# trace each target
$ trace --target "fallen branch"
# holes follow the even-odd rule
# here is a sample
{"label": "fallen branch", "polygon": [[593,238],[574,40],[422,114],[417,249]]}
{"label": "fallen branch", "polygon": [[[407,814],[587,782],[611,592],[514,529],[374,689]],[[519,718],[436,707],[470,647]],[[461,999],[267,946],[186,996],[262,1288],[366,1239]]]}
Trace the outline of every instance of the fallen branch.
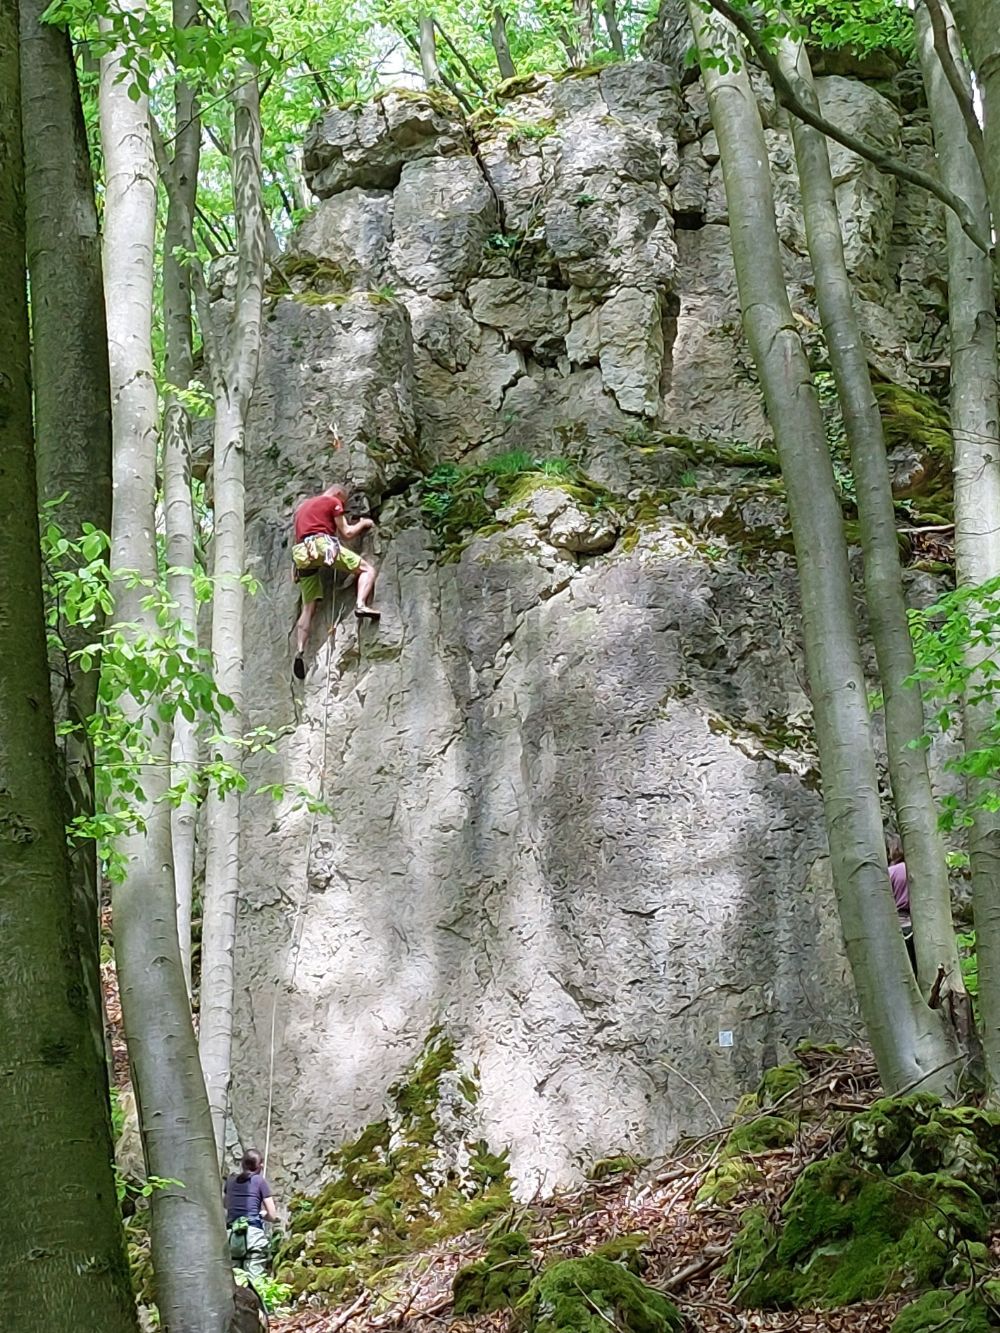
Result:
{"label": "fallen branch", "polygon": [[657,1284],[657,1289],[666,1292],[675,1292],[690,1280],[712,1271],[721,1264],[727,1251],[725,1246],[708,1246],[701,1255],[667,1279]]}

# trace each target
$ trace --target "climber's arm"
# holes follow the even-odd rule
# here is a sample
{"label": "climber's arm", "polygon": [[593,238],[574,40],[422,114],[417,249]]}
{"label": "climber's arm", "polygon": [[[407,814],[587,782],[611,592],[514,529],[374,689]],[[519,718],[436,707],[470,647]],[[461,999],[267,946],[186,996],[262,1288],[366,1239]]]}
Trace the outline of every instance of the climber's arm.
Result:
{"label": "climber's arm", "polygon": [[350,540],[375,527],[374,522],[369,518],[360,518],[354,523],[349,523],[344,515],[340,514],[336,519],[336,524],[338,535],[345,540]]}

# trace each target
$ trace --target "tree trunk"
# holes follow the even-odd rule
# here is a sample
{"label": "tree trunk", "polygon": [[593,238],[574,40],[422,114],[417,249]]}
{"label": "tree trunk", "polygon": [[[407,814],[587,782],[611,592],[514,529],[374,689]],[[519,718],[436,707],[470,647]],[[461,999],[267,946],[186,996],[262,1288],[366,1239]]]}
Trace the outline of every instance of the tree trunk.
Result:
{"label": "tree trunk", "polygon": [[958,1052],[941,1016],[925,1006],[915,983],[889,891],[875,765],[841,515],[819,409],[807,361],[789,305],[779,251],[766,143],[744,58],[729,24],[702,10],[698,0],[689,0],[689,12],[700,52],[722,48],[730,57],[727,71],[702,66],[713,125],[719,141],[730,220],[731,239],[745,329],[761,383],[785,481],[799,573],[806,654],[823,781],[824,802],[838,906],[860,1006],[884,1085],[889,1093],[917,1082],[924,1088],[947,1088]]}
{"label": "tree trunk", "polygon": [[429,88],[441,83],[441,75],[438,63],[436,49],[436,37],[433,17],[426,13],[419,16],[419,53],[422,72],[425,84]]}
{"label": "tree trunk", "polygon": [[[871,384],[866,352],[844,256],[840,220],[824,135],[794,117],[791,123],[817,302],[844,421],[855,481],[864,559],[866,601],[884,697],[889,774],[906,863],[919,981],[926,997],[936,985],[964,1043],[972,1031],[971,1007],[962,980],[955,938],[947,870],[925,750],[915,744],[926,731],[921,688],[910,683],[916,667],[904,598],[893,499],[880,414]],[[777,45],[778,60],[801,100],[816,111],[820,109],[804,44],[787,38]]]}
{"label": "tree trunk", "polygon": [[[952,215],[947,216],[951,365],[950,413],[954,439],[954,495],[957,580],[960,586],[976,586],[1000,575],[1000,458],[998,450],[997,330],[990,260],[970,242]],[[989,1095],[995,1105],[1000,1095],[1000,812],[976,809],[968,838],[980,984],[980,1024]],[[926,9],[918,4],[915,13],[918,53],[923,71],[939,167],[944,183],[966,200],[984,230],[989,231],[990,216],[983,179],[956,98],[941,69]],[[993,706],[968,697],[964,708],[964,740],[969,751],[992,745]],[[968,779],[968,796],[972,802],[997,792],[996,779]],[[967,95],[971,98],[971,83],[946,7],[942,6],[950,31],[953,58],[968,84]],[[975,667],[995,654],[989,642],[969,648],[968,664]]]}
{"label": "tree trunk", "polygon": [[604,20],[613,52],[620,59],[624,60],[626,56],[623,39],[618,21],[615,0],[602,0],[601,13]]}
{"label": "tree trunk", "polygon": [[[224,1333],[233,1313],[233,1286],[226,1243],[217,1160],[178,944],[169,809],[163,798],[169,784],[169,737],[136,699],[121,701],[127,717],[142,725],[148,750],[139,809],[144,829],[119,840],[127,871],[113,893],[115,941],[122,1007],[148,1173],[182,1182],[152,1192],[152,1241],[158,1304],[164,1327],[172,1333]],[[156,182],[145,97],[130,99],[118,51],[102,59],[100,98],[101,133],[105,164],[105,275],[111,371],[114,462],[113,569],[138,571],[145,580],[157,578],[155,514],[157,401],[151,349]],[[141,652],[144,639],[158,636],[155,612],[145,608],[146,589],[122,577],[115,580],[116,616]]]}
{"label": "tree trunk", "polygon": [[970,54],[982,103],[986,187],[994,224],[1000,216],[1000,0],[956,0],[952,7],[965,46]]}
{"label": "tree trunk", "polygon": [[[30,383],[18,57],[17,9],[10,4],[0,7],[0,366],[0,491],[5,501],[0,530],[0,907],[0,961],[5,982],[0,987],[0,1054],[4,1149],[24,1192],[5,1209],[0,1257],[0,1327],[11,1330],[79,1328],[135,1333],[136,1324],[114,1182],[103,1047],[94,1046],[68,861],[46,649]],[[88,937],[85,946],[92,953],[97,943]]]}
{"label": "tree trunk", "polygon": [[573,11],[575,23],[574,45],[576,52],[576,60],[581,67],[586,65],[593,58],[594,44],[593,7],[592,0],[573,0]]}
{"label": "tree trunk", "polygon": [[[192,298],[187,265],[176,258],[174,249],[187,247],[196,200],[201,130],[196,98],[190,86],[180,80],[175,87],[175,147],[165,229],[162,283],[166,381],[182,391],[188,387],[193,376]],[[191,416],[181,396],[167,388],[165,396],[163,455],[163,478],[168,590],[175,605],[179,634],[191,646],[197,644],[196,603],[193,578],[195,558],[195,528],[191,484]],[[179,944],[187,987],[191,992],[191,925],[196,828],[196,790],[198,757],[197,722],[178,713],[175,718],[171,754],[173,785],[187,788],[187,798],[171,810],[171,827]],[[173,0],[173,22],[178,31],[198,23],[198,0]]]}
{"label": "tree trunk", "polygon": [[[236,705],[227,719],[227,731],[237,733],[242,716],[245,535],[244,501],[244,447],[247,415],[259,363],[264,269],[265,235],[261,172],[261,141],[257,71],[248,67],[233,94],[234,129],[231,159],[237,238],[237,275],[235,303],[225,359],[215,379],[214,484],[214,590],[212,640],[216,687]],[[217,1152],[222,1156],[229,1097],[233,1025],[235,933],[239,891],[239,791],[222,796],[210,791],[207,803],[206,887],[202,945],[200,1053],[210,1100]],[[251,25],[250,0],[230,0],[228,12],[232,28]],[[222,758],[239,769],[242,755],[238,746],[225,741],[219,747]]]}
{"label": "tree trunk", "polygon": [[[54,518],[69,538],[78,539],[85,521],[108,533],[111,522],[111,463],[110,398],[100,242],[88,144],[68,31],[41,22],[45,0],[22,0],[20,7],[21,64],[28,264],[30,269],[37,473],[41,501],[63,498]],[[68,817],[92,818],[95,808],[94,757],[86,723],[97,707],[99,669],[84,672],[70,656],[100,635],[103,617],[88,626],[59,625],[66,652],[52,666],[53,703],[57,719],[73,725],[60,744]],[[104,1058],[105,1030],[99,963],[99,878],[96,840],[80,838],[71,844],[70,863],[79,944],[93,1035]]]}
{"label": "tree trunk", "polygon": [[492,11],[490,26],[490,37],[500,75],[503,80],[516,77],[517,71],[511,54],[505,14],[500,6],[495,6]]}

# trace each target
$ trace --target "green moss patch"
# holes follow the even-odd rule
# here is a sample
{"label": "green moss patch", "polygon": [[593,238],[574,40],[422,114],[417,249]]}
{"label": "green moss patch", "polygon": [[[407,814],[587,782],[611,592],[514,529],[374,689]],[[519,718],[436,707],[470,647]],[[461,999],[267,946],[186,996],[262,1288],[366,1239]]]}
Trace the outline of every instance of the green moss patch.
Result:
{"label": "green moss patch", "polygon": [[795,1124],[784,1117],[766,1115],[757,1117],[735,1127],[727,1138],[723,1151],[723,1156],[734,1157],[788,1147],[794,1142],[797,1130]]}
{"label": "green moss patch", "polygon": [[458,1070],[453,1043],[439,1030],[433,1030],[409,1073],[389,1090],[390,1112],[385,1119],[367,1126],[358,1137],[329,1155],[330,1179],[314,1197],[293,1197],[288,1239],[277,1259],[277,1275],[297,1293],[347,1294],[362,1277],[439,1240],[482,1227],[510,1209],[511,1203],[506,1154],[493,1153],[484,1141],[470,1138],[465,1142],[462,1168],[443,1160],[437,1143],[439,1109],[446,1094],[450,1099],[452,1115],[463,1104],[473,1105],[477,1094],[475,1082]]}
{"label": "green moss patch", "polygon": [[1000,1282],[987,1282],[982,1288],[956,1290],[938,1290],[927,1292],[902,1310],[891,1327],[891,1333],[991,1333],[1000,1327]]}
{"label": "green moss patch", "polygon": [[453,1281],[454,1314],[460,1316],[497,1311],[515,1306],[527,1292],[534,1275],[530,1245],[524,1233],[515,1231],[498,1235],[490,1241],[483,1259],[459,1270]]}
{"label": "green moss patch", "polygon": [[521,1307],[529,1333],[607,1333],[609,1326],[621,1333],[679,1333],[683,1326],[679,1311],[670,1301],[617,1263],[601,1257],[590,1256],[585,1258],[566,1260],[551,1265],[534,1281]]}
{"label": "green moss patch", "polygon": [[551,486],[565,490],[584,509],[600,508],[610,502],[610,494],[567,459],[540,459],[522,450],[513,450],[474,464],[464,465],[445,463],[434,468],[421,482],[421,511],[443,543],[451,547],[493,524],[497,510],[526,502],[532,493],[540,487]]}
{"label": "green moss patch", "polygon": [[973,1275],[983,1261],[990,1224],[988,1206],[996,1199],[1000,1117],[967,1108],[946,1108],[927,1095],[881,1100],[845,1126],[845,1149],[804,1169],[776,1220],[757,1207],[746,1212],[726,1267],[739,1300],[745,1305],[783,1308],[836,1306],[877,1298],[888,1292],[925,1289]]}

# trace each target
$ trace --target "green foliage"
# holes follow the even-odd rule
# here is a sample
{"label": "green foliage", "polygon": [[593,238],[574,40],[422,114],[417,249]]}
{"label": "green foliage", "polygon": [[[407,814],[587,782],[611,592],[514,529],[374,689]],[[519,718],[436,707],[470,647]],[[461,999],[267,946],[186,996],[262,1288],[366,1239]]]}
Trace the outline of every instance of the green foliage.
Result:
{"label": "green foliage", "polygon": [[[278,1313],[290,1307],[290,1300],[293,1294],[290,1286],[265,1273],[252,1278],[253,1285],[263,1301],[269,1313]],[[238,1285],[246,1285],[252,1280],[238,1267],[234,1272],[234,1278]]]}
{"label": "green foliage", "polygon": [[553,1263],[533,1283],[521,1307],[529,1333],[605,1333],[610,1326],[622,1333],[680,1333],[683,1323],[677,1308],[660,1293],[645,1285],[640,1279],[617,1263],[601,1257],[592,1256]]}
{"label": "green foliage", "polygon": [[493,522],[497,510],[527,496],[535,485],[561,485],[585,505],[597,509],[607,502],[606,492],[571,462],[563,458],[540,459],[522,450],[513,450],[472,465],[439,464],[421,482],[421,510],[438,536],[449,545],[460,541],[463,536],[484,528]]}
{"label": "green foliage", "polygon": [[[236,738],[224,736],[225,715],[233,711],[232,701],[215,688],[210,654],[193,643],[177,622],[175,606],[162,583],[130,571],[110,571],[107,564],[108,536],[86,523],[79,538],[68,538],[55,519],[60,500],[47,505],[41,521],[48,643],[52,659],[85,672],[99,671],[98,710],[87,718],[70,717],[58,725],[59,736],[87,736],[95,755],[95,813],[75,816],[67,828],[71,840],[95,840],[108,878],[119,881],[125,870],[115,840],[143,827],[140,809],[145,800],[144,775],[158,760],[150,750],[147,729],[156,735],[179,715],[199,724],[206,753],[202,764],[170,786],[164,798],[172,805],[199,802],[207,786],[221,793],[247,788],[245,778],[218,753],[223,738],[251,753],[273,750],[277,737],[269,728],[257,727]],[[144,589],[143,607],[156,613],[157,631],[140,635],[134,627],[114,623],[113,579]],[[89,628],[106,616],[106,627],[82,648],[69,653],[62,636],[66,626]],[[202,576],[201,596],[209,595],[212,581]]]}
{"label": "green foliage", "polygon": [[[910,624],[917,664],[915,678],[921,683],[925,699],[935,707],[931,731],[916,743],[926,748],[934,735],[958,725],[963,702],[988,710],[992,721],[984,731],[983,743],[948,759],[945,767],[971,780],[992,780],[1000,769],[1000,667],[995,650],[1000,638],[1000,577],[981,585],[962,587],[948,593],[926,608],[910,611]],[[1000,809],[1000,794],[982,786],[972,801],[950,793],[941,799],[941,824],[947,830],[970,825],[975,809]]]}

